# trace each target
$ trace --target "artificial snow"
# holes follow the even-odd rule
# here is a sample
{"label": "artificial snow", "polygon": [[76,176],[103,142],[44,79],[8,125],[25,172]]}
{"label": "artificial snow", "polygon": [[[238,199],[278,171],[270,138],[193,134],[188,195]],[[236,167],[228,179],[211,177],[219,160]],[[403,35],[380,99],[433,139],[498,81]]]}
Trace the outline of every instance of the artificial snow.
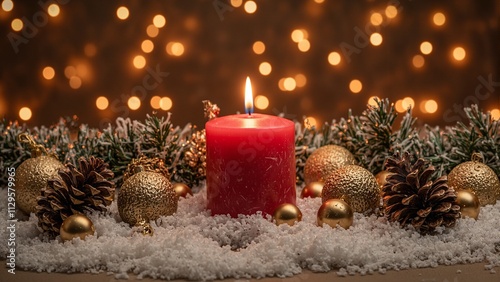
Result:
{"label": "artificial snow", "polygon": [[[199,193],[180,200],[177,213],[171,216],[163,217],[152,223],[154,236],[144,236],[136,232],[120,219],[115,201],[106,213],[88,215],[96,227],[96,235],[63,243],[59,238],[50,241],[37,230],[37,219],[33,214],[16,223],[16,267],[39,272],[70,272],[107,273],[126,280],[132,272],[140,278],[210,280],[232,277],[236,279],[259,278],[272,276],[285,277],[300,273],[304,269],[320,272],[335,271],[340,276],[359,274],[385,273],[389,270],[484,262],[486,270],[495,273],[495,267],[500,266],[500,200],[496,205],[482,206],[478,221],[468,218],[459,220],[454,228],[439,228],[436,235],[423,236],[411,228],[401,228],[396,224],[388,223],[385,218],[355,214],[354,223],[349,229],[316,226],[316,213],[321,204],[321,198],[297,199],[297,204],[303,214],[303,220],[292,227],[285,225],[276,226],[269,218],[261,215],[241,216],[235,219],[227,216],[210,216],[206,209],[206,192],[203,188]],[[8,230],[4,227],[0,231],[0,256],[6,257],[8,250],[7,240]],[[6,201],[0,203],[0,226],[7,226]],[[0,198],[6,199],[6,189],[2,189]]]}

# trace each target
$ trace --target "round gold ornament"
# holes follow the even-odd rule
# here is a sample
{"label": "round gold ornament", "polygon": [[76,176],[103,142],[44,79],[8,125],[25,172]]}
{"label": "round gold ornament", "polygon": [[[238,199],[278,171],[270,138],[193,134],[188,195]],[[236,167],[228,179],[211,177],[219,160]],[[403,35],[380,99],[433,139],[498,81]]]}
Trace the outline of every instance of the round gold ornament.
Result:
{"label": "round gold ornament", "polygon": [[168,179],[159,173],[148,171],[143,171],[135,174],[128,178],[123,184],[119,191],[117,203],[119,213],[123,221],[128,223],[133,226],[142,221],[148,222],[151,220],[155,220],[161,216],[166,216],[171,215],[177,211],[178,202],[178,198],[172,187],[172,185]]}
{"label": "round gold ornament", "polygon": [[318,211],[317,216],[317,222],[318,226],[323,226],[324,223],[334,228],[338,225],[346,229],[347,229],[352,225],[353,221],[353,211],[351,207],[344,201],[339,199],[329,199],[322,204]]}
{"label": "round gold ornament", "polygon": [[306,185],[302,190],[301,193],[300,198],[308,198],[306,197],[314,198],[321,197],[324,184],[321,182],[311,182],[307,184]]}
{"label": "round gold ornament", "polygon": [[147,236],[153,236],[154,232],[154,230],[150,223],[143,220],[142,220],[139,222],[132,228],[133,232],[143,234],[141,235]]}
{"label": "round gold ornament", "polygon": [[191,190],[186,184],[182,183],[177,183],[173,184],[173,189],[178,197],[181,197],[186,198],[188,194],[192,196],[193,194]]}
{"label": "round gold ornament", "polygon": [[380,205],[380,194],[379,187],[375,178],[371,172],[360,166],[354,165],[347,165],[336,170],[329,175],[325,183],[322,194],[322,200],[324,202],[330,199],[342,199],[356,212],[364,213],[370,210],[375,210]]}
{"label": "round gold ornament", "polygon": [[392,173],[388,171],[384,170],[385,171],[381,171],[375,175],[376,180],[380,190],[380,193],[382,193],[382,188],[387,182],[387,177],[391,175]]}
{"label": "round gold ornament", "polygon": [[16,171],[15,185],[16,191],[16,203],[21,211],[27,214],[32,212],[36,212],[37,201],[37,197],[41,195],[41,190],[47,186],[48,179],[56,176],[59,169],[64,168],[64,165],[58,161],[56,157],[51,155],[41,155],[43,154],[48,154],[44,147],[36,144],[32,137],[24,133],[18,136],[19,142],[28,143],[32,149],[31,158],[26,160],[20,164]]}
{"label": "round gold ornament", "polygon": [[457,196],[456,203],[460,206],[460,210],[462,217],[470,217],[476,219],[477,219],[480,211],[480,205],[478,197],[472,192],[467,190],[460,190],[458,191],[457,192]]}
{"label": "round gold ornament", "polygon": [[313,182],[325,182],[328,175],[338,168],[347,165],[355,164],[355,159],[353,155],[346,149],[340,146],[334,145],[327,145],[317,149],[310,155],[306,161],[304,169],[304,179],[306,184]]}
{"label": "round gold ornament", "polygon": [[134,159],[128,164],[127,168],[124,173],[122,180],[125,181],[131,176],[138,172],[145,171],[149,171],[156,172],[161,174],[167,178],[170,178],[168,170],[165,166],[164,162],[162,159],[154,157],[155,158],[150,158],[143,156]]}
{"label": "round gold ornament", "polygon": [[482,164],[480,155],[475,154],[472,161],[465,162],[455,167],[448,175],[448,185],[457,191],[466,189],[471,191],[478,197],[481,207],[490,204],[495,204],[497,199],[500,199],[500,182],[498,177],[492,169],[483,163]]}
{"label": "round gold ornament", "polygon": [[276,208],[273,214],[273,218],[275,221],[277,226],[285,223],[291,226],[292,226],[297,222],[301,221],[302,217],[302,214],[300,210],[294,205],[289,203],[286,203],[282,204]]}
{"label": "round gold ornament", "polygon": [[82,214],[75,214],[66,218],[63,222],[60,229],[60,236],[63,241],[67,241],[77,237],[83,240],[86,236],[90,235],[94,235],[95,231],[94,226],[92,222],[89,218]]}

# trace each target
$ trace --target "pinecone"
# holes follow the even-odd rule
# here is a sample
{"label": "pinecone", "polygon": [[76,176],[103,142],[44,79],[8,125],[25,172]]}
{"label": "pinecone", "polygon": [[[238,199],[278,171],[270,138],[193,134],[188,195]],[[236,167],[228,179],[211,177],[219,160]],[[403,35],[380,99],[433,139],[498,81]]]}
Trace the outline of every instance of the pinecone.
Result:
{"label": "pinecone", "polygon": [[104,211],[106,206],[110,205],[113,200],[115,192],[114,183],[109,179],[113,178],[113,172],[108,169],[108,165],[102,160],[92,156],[87,159],[80,158],[78,168],[71,164],[67,164],[65,169],[60,169],[57,176],[48,180],[48,185],[41,192],[41,196],[37,197],[38,202],[36,215],[38,218],[38,224],[42,231],[48,233],[53,237],[58,236],[62,222],[71,215],[88,211]]}
{"label": "pinecone", "polygon": [[460,208],[455,202],[457,196],[455,191],[447,185],[447,177],[443,176],[434,181],[429,179],[436,169],[432,166],[427,167],[426,163],[423,159],[419,159],[412,165],[409,154],[405,153],[402,158],[397,154],[393,157],[388,158],[385,165],[386,169],[393,174],[387,177],[387,182],[382,189],[385,214],[390,222],[398,221],[402,226],[410,224],[422,234],[432,233],[436,227],[441,226],[450,227],[454,225],[456,221],[460,216]]}
{"label": "pinecone", "polygon": [[150,171],[160,173],[168,179],[170,179],[169,173],[167,169],[163,160],[159,158],[149,158],[145,156],[141,156],[141,157],[134,159],[131,161],[123,175],[123,183],[131,176],[138,172],[143,171]]}

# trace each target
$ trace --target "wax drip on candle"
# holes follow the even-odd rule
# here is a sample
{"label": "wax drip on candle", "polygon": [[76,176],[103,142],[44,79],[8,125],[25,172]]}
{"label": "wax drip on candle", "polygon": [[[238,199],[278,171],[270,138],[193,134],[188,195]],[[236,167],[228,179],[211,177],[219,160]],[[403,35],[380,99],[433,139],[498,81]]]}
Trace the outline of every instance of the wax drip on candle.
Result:
{"label": "wax drip on candle", "polygon": [[245,112],[250,116],[253,112],[253,97],[251,84],[250,79],[249,77],[246,78],[245,95]]}

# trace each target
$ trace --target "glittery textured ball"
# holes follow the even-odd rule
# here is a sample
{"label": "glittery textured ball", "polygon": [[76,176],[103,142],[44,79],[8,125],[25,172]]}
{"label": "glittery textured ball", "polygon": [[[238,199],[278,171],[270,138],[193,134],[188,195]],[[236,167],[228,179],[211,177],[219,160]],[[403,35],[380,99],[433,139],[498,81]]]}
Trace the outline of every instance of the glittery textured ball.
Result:
{"label": "glittery textured ball", "polygon": [[459,190],[461,191],[457,191],[457,196],[456,203],[460,206],[460,210],[462,218],[465,217],[470,217],[476,219],[477,219],[480,212],[480,205],[479,200],[475,194],[474,193],[467,190]]}
{"label": "glittery textured ball", "polygon": [[339,199],[329,199],[322,204],[318,211],[317,216],[317,222],[318,226],[323,226],[324,223],[334,228],[338,225],[345,229],[347,229],[352,225],[353,221],[353,210],[346,202]]}
{"label": "glittery textured ball", "polygon": [[32,212],[36,212],[37,201],[37,197],[41,195],[41,190],[47,186],[48,179],[57,175],[58,170],[64,167],[63,164],[53,157],[49,156],[40,156],[28,159],[19,165],[16,171],[16,179],[15,183],[16,191],[16,203],[20,210],[28,214]]}
{"label": "glittery textured ball", "polygon": [[363,213],[375,209],[379,206],[380,200],[379,188],[376,180],[373,174],[362,167],[355,165],[347,165],[336,170],[328,176],[323,189],[322,196],[323,203],[330,199],[342,199],[356,212]]}
{"label": "glittery textured ball", "polygon": [[490,204],[495,204],[497,199],[500,199],[500,182],[498,177],[492,169],[483,163],[474,161],[469,161],[458,165],[448,174],[448,185],[456,190],[471,190],[478,197],[481,207]]}
{"label": "glittery textured ball", "polygon": [[293,204],[289,203],[285,203],[283,204],[282,204],[276,208],[273,214],[273,219],[275,220],[276,224],[276,225],[285,224],[292,226],[297,222],[301,221],[302,219],[302,214],[299,208]]}
{"label": "glittery textured ball", "polygon": [[95,231],[95,228],[92,222],[89,218],[82,214],[75,214],[66,218],[63,222],[60,229],[60,236],[63,241],[71,240],[78,237],[83,240],[86,236],[90,235],[94,235]]}
{"label": "glittery textured ball", "polygon": [[159,173],[146,171],[142,171],[135,174],[130,177],[125,181],[120,189],[117,202],[119,213],[123,221],[128,223],[133,226],[142,221],[148,222],[151,220],[155,220],[161,216],[166,216],[171,215],[177,211],[178,202],[178,198],[169,180]]}
{"label": "glittery textured ball", "polygon": [[317,149],[310,155],[306,161],[304,169],[304,179],[306,184],[317,181],[320,182],[324,182],[330,173],[339,168],[346,165],[350,165],[355,164],[355,159],[353,155],[346,149],[340,146],[334,145],[327,145]]}

